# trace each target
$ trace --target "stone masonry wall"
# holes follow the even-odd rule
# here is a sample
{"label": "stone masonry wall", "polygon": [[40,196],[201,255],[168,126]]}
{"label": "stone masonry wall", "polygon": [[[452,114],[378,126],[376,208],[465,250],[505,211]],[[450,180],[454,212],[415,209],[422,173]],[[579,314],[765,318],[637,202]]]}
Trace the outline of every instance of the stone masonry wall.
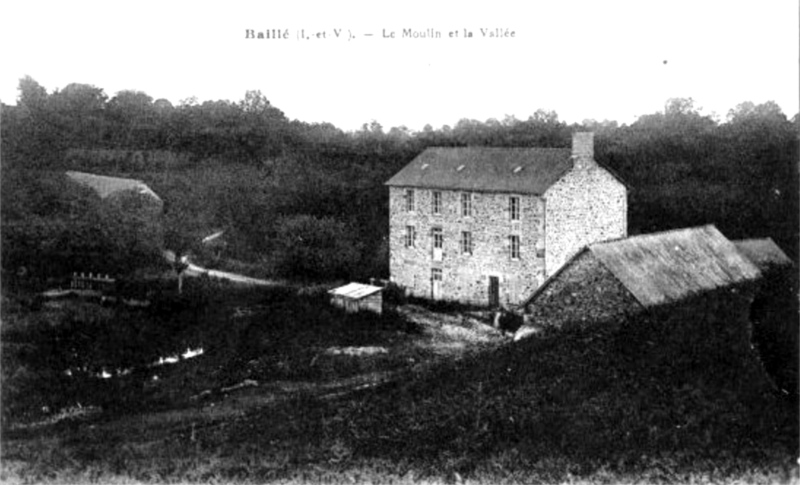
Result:
{"label": "stone masonry wall", "polygon": [[576,168],[568,173],[546,191],[546,262],[545,269],[547,276],[553,274],[579,250],[590,243],[619,238],[627,237],[627,188],[603,168],[590,161],[589,163],[576,163]]}
{"label": "stone masonry wall", "polygon": [[538,327],[562,327],[566,325],[580,325],[584,323],[604,321],[615,319],[621,320],[627,316],[641,312],[643,309],[632,295],[597,258],[586,250],[574,259],[562,272],[555,276],[535,298],[525,306],[526,323]]}
{"label": "stone masonry wall", "polygon": [[[472,192],[472,217],[461,216],[461,191],[441,190],[442,196],[441,214],[432,214],[433,189],[415,189],[415,211],[410,213],[405,210],[405,188],[390,186],[390,271],[392,280],[413,295],[426,298],[432,298],[432,268],[438,268],[442,270],[441,299],[483,305],[489,304],[489,276],[496,276],[499,281],[500,305],[516,304],[538,287],[544,279],[544,206],[541,198],[530,195]],[[433,227],[440,227],[444,236],[441,262],[433,260]],[[520,198],[521,210],[520,221],[510,221],[509,199],[512,195]],[[461,253],[461,231],[472,231],[473,255]],[[520,235],[520,258],[512,261],[508,241],[511,234]],[[408,224],[416,227],[416,247],[405,248],[405,234]]]}

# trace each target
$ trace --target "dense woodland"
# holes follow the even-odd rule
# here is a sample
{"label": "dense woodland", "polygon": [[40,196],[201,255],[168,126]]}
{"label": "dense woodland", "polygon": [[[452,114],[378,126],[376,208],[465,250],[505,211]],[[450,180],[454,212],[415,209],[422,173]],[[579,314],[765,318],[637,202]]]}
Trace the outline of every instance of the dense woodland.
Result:
{"label": "dense woodland", "polygon": [[[248,91],[240,102],[183,100],[176,106],[138,91],[121,91],[110,97],[99,87],[76,83],[50,92],[28,76],[20,80],[17,105],[2,105],[2,263],[6,283],[21,276],[40,283],[79,270],[130,274],[134,269],[160,262],[159,247],[191,252],[202,262],[230,267],[261,276],[278,276],[312,281],[388,275],[388,192],[383,183],[428,146],[485,146],[568,147],[574,130],[594,130],[597,160],[618,174],[629,186],[629,230],[631,234],[713,223],[729,238],[771,237],[796,261],[798,254],[798,114],[790,120],[773,101],[758,105],[745,101],[731,109],[724,120],[700,112],[691,99],[669,99],[663,112],[646,115],[629,125],[588,120],[579,125],[560,121],[556,112],[539,110],[524,120],[508,117],[483,121],[462,119],[454,125],[414,132],[402,126],[386,129],[374,120],[349,133],[329,123],[309,123],[289,119],[259,91]],[[67,181],[64,170],[76,170],[141,179],[165,200],[165,212],[158,231],[132,215],[100,203],[92,192]],[[221,259],[205,258],[199,239],[224,229],[226,245]]]}

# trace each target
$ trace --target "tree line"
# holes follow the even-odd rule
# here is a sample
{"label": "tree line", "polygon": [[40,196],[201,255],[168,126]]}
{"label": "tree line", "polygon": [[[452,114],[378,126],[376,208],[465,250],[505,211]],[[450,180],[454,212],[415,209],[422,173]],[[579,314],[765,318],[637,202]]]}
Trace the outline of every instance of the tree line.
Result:
{"label": "tree line", "polygon": [[[124,245],[102,221],[114,220],[122,228],[132,225],[122,215],[78,216],[64,197],[90,197],[61,185],[59,174],[84,162],[96,173],[136,177],[145,181],[165,200],[164,229],[166,244],[203,251],[196,242],[213,230],[226,231],[225,258],[249,262],[271,274],[311,279],[356,278],[388,275],[388,192],[382,183],[429,146],[569,147],[573,131],[595,131],[595,158],[620,176],[629,187],[629,232],[635,234],[714,222],[729,238],[771,237],[796,261],[798,233],[798,116],[789,119],[774,102],[744,102],[731,109],[723,121],[701,112],[690,99],[669,99],[663,111],[645,115],[628,125],[606,120],[567,124],[553,111],[538,110],[526,119],[460,120],[453,125],[412,131],[403,126],[386,129],[374,120],[349,133],[329,123],[309,123],[289,119],[259,91],[248,91],[239,102],[183,100],[176,106],[138,91],[122,91],[109,98],[100,87],[75,83],[50,93],[29,76],[20,80],[17,105],[2,105],[2,190],[3,268],[15,271],[32,251],[45,255],[58,241],[91,239],[102,253],[129,246],[131,254],[147,254],[149,250],[128,231]],[[164,161],[153,164],[119,163],[133,159],[130,153],[145,153],[140,158]],[[83,216],[83,237],[74,231]],[[102,210],[89,203],[82,204],[86,211]]]}

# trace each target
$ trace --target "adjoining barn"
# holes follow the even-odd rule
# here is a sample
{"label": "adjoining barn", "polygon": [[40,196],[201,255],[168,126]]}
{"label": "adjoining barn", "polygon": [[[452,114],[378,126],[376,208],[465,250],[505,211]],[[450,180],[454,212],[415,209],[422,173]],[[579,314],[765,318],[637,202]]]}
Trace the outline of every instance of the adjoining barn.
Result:
{"label": "adjoining barn", "polygon": [[737,249],[759,268],[767,278],[767,273],[779,272],[793,268],[793,263],[789,257],[779,248],[771,238],[763,238],[761,239],[755,239],[737,240],[733,242]]}
{"label": "adjoining barn", "polygon": [[331,304],[344,309],[348,313],[354,313],[362,311],[370,311],[378,314],[382,314],[383,306],[382,292],[383,288],[354,282],[338,288],[329,291],[331,298]]}
{"label": "adjoining barn", "polygon": [[753,341],[758,349],[767,369],[781,387],[790,391],[793,395],[797,395],[798,385],[798,349],[800,345],[800,329],[798,323],[797,277],[792,260],[769,238],[733,241],[737,249],[760,269],[763,276],[750,311],[750,315],[753,326]]}
{"label": "adjoining barn", "polygon": [[640,327],[633,330],[665,351],[679,347],[691,348],[692,352],[701,352],[700,348],[714,348],[733,353],[749,351],[751,334],[748,318],[756,284],[761,277],[759,269],[738,251],[736,246],[711,225],[644,235],[589,245],[571,259],[523,303],[525,323],[515,334],[516,341],[544,327],[561,327],[585,324],[624,327],[630,323]]}
{"label": "adjoining barn", "polygon": [[735,248],[762,271],[762,277],[753,307],[753,315],[759,315],[762,311],[767,312],[770,308],[783,307],[789,302],[786,298],[795,299],[793,272],[794,265],[791,259],[769,238],[751,239],[734,241]]}

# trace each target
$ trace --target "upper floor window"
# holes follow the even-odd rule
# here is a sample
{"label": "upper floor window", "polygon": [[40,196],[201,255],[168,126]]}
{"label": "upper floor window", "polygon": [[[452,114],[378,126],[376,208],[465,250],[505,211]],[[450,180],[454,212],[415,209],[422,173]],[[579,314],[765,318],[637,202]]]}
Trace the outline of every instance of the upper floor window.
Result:
{"label": "upper floor window", "polygon": [[468,192],[461,193],[461,215],[465,217],[472,217],[472,194]]}
{"label": "upper floor window", "polygon": [[469,231],[462,231],[461,236],[461,250],[462,254],[469,254],[469,255],[473,254],[473,244],[472,233]]}
{"label": "upper floor window", "polygon": [[415,226],[406,226],[405,241],[405,247],[409,248],[416,246],[416,230]]}
{"label": "upper floor window", "polygon": [[406,212],[411,212],[415,211],[415,194],[413,189],[406,189],[405,194],[405,206]]}
{"label": "upper floor window", "polygon": [[432,229],[433,243],[434,248],[439,249],[443,249],[443,232],[441,227],[436,227]]}
{"label": "upper floor window", "polygon": [[432,214],[441,214],[442,208],[442,191],[432,191]]}
{"label": "upper floor window", "polygon": [[509,235],[509,243],[510,255],[511,259],[520,259],[520,235]]}
{"label": "upper floor window", "polygon": [[509,213],[511,221],[519,221],[520,219],[521,213],[520,198],[517,196],[510,196],[509,199]]}

